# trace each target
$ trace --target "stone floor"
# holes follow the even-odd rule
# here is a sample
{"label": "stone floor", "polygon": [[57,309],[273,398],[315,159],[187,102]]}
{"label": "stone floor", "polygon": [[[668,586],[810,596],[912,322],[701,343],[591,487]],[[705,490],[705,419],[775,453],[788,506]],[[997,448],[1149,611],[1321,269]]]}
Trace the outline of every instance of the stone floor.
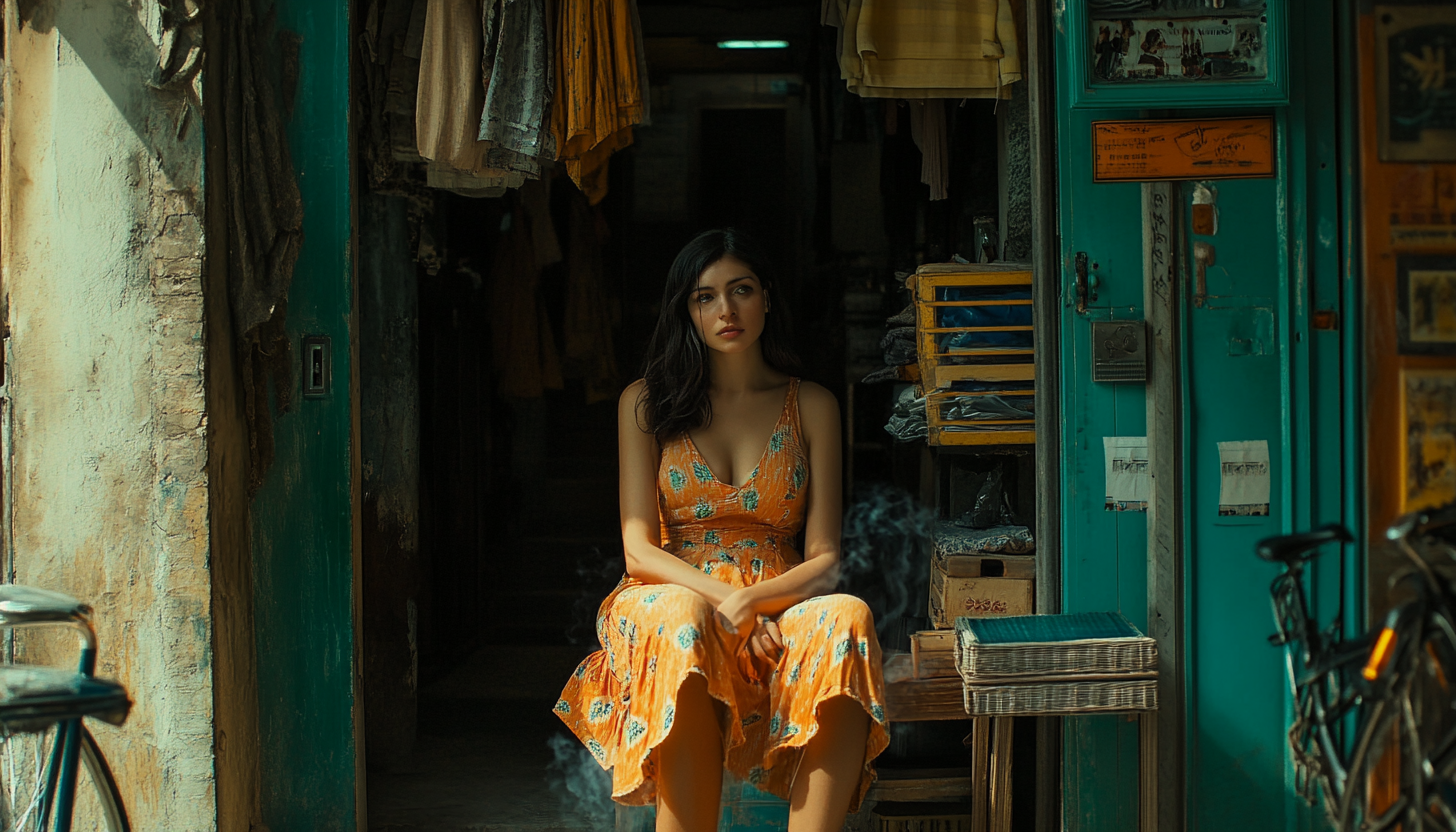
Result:
{"label": "stone floor", "polygon": [[[550,738],[567,734],[551,710],[562,684],[588,648],[541,646],[518,647],[485,647],[456,670],[421,691],[419,737],[412,764],[398,771],[368,773],[368,828],[375,832],[603,832],[611,827],[611,807],[595,764],[583,766],[579,743],[561,743],[562,754],[553,753]],[[596,808],[595,817],[581,809]]]}

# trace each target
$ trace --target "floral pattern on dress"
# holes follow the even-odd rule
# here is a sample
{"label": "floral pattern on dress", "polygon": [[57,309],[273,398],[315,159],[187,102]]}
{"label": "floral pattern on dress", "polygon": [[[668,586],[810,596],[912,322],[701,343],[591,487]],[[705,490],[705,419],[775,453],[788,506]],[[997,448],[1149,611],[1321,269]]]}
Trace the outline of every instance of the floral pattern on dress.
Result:
{"label": "floral pattern on dress", "polygon": [[[727,705],[732,717],[723,722],[724,766],[733,774],[767,792],[787,797],[804,746],[817,733],[816,708],[827,699],[850,695],[872,717],[863,773],[853,804],[857,808],[873,778],[872,760],[888,746],[881,653],[867,605],[846,595],[819,596],[797,604],[778,618],[787,647],[776,669],[765,679],[755,678],[736,638],[717,625],[712,607],[699,595],[675,584],[648,585],[626,577],[602,605],[597,628],[603,649],[584,659],[567,684],[554,710],[604,768],[612,770],[614,800],[629,805],[652,805],[657,798],[657,760],[654,751],[672,729],[677,691],[692,672],[705,676],[710,695]],[[739,588],[781,575],[802,560],[792,544],[804,524],[810,480],[797,409],[799,383],[795,378],[758,465],[741,488],[716,479],[687,436],[663,445],[658,482],[662,548],[717,579]]]}

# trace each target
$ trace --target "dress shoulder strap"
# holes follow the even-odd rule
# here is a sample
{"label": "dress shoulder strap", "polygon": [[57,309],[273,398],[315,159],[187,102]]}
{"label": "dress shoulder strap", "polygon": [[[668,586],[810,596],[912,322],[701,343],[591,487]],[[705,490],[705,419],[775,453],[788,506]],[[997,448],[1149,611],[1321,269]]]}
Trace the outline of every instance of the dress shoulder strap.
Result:
{"label": "dress shoulder strap", "polygon": [[791,377],[790,386],[786,399],[786,416],[788,421],[793,428],[796,436],[802,441],[803,436],[799,405],[799,399],[800,379],[796,377]]}

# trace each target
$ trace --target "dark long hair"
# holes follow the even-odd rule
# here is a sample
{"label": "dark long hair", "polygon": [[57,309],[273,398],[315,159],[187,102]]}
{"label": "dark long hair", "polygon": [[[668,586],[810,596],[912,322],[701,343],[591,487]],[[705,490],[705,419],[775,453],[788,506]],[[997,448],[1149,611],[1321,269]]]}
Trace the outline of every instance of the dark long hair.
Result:
{"label": "dark long hair", "polygon": [[803,375],[801,362],[792,345],[792,322],[785,296],[764,253],[748,235],[731,227],[701,232],[680,251],[669,270],[658,319],[648,346],[642,373],[646,385],[637,407],[643,429],[654,433],[660,444],[711,422],[707,347],[700,338],[688,310],[688,297],[698,286],[702,273],[725,256],[733,256],[747,265],[758,278],[772,308],[760,340],[764,359],[774,369],[793,376]]}

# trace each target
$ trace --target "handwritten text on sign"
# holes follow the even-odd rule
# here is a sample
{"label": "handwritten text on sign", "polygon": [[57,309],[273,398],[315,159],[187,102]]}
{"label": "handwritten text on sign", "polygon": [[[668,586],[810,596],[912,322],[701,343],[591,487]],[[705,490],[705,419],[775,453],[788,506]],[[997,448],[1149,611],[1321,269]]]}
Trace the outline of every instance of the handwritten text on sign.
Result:
{"label": "handwritten text on sign", "polygon": [[1274,124],[1270,116],[1219,119],[1177,120],[1103,121],[1093,123],[1094,181],[1099,182],[1248,178],[1271,177],[1274,173]]}

